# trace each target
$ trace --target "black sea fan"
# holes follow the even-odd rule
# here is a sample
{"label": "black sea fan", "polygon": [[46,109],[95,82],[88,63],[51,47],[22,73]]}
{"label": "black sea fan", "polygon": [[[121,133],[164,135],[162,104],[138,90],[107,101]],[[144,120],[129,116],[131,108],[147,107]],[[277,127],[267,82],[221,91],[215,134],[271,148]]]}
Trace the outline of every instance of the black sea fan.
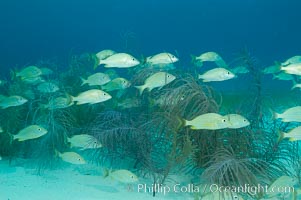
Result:
{"label": "black sea fan", "polygon": [[215,100],[214,94],[211,88],[207,86],[201,85],[190,75],[186,75],[178,78],[171,83],[169,87],[159,92],[160,93],[156,96],[157,102],[155,103],[165,110],[178,114],[178,115],[189,119],[198,115],[209,112],[217,112],[219,108],[218,104]]}
{"label": "black sea fan", "polygon": [[140,119],[136,116],[132,117],[129,113],[126,114],[121,112],[113,111],[105,111],[100,113],[92,123],[89,132],[95,137],[99,140],[103,147],[96,152],[93,157],[93,160],[99,163],[104,163],[102,162],[108,161],[115,165],[120,164],[120,159],[133,159],[133,166],[136,166],[138,161],[139,162],[146,159],[144,158],[149,155],[149,150],[150,140],[148,135],[146,131],[141,129],[139,126]]}
{"label": "black sea fan", "polygon": [[264,177],[266,172],[266,163],[258,159],[252,158],[238,158],[234,153],[232,149],[220,148],[214,154],[210,160],[207,164],[208,167],[205,170],[202,175],[202,179],[207,181],[211,183],[217,184],[223,186],[241,186],[246,184],[251,185],[256,185],[261,182],[257,177]]}
{"label": "black sea fan", "polygon": [[30,153],[30,157],[33,158],[37,167],[38,173],[40,173],[45,169],[54,168],[58,166],[56,151],[64,151],[70,147],[67,143],[67,136],[73,132],[73,128],[75,125],[73,120],[70,116],[70,110],[64,109],[51,110],[41,109],[36,109],[36,112],[32,120],[32,124],[38,124],[48,130],[47,134],[36,140],[31,141],[27,147],[27,152]]}

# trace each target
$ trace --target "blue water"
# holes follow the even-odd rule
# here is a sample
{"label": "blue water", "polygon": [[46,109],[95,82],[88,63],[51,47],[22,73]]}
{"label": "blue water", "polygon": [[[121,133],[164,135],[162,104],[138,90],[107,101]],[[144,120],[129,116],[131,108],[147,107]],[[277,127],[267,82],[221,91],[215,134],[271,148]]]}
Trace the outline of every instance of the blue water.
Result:
{"label": "blue water", "polygon": [[282,1],[278,0],[243,0],[204,0],[200,1],[192,0],[183,1],[161,0],[151,0],[147,1],[131,0],[127,1],[117,0],[104,1],[94,0],[63,0],[46,1],[32,0],[25,1],[11,0],[2,0],[0,4],[0,67],[6,72],[6,68],[17,66],[21,67],[43,58],[56,58],[65,62],[70,52],[97,52],[102,49],[109,48],[119,51],[131,50],[136,56],[149,55],[164,51],[178,52],[182,62],[187,63],[190,59],[190,54],[199,54],[206,51],[213,50],[218,52],[226,58],[231,57],[241,49],[246,47],[266,64],[300,53],[301,42],[300,37],[301,29],[298,25],[301,17],[300,8],[301,2],[297,0]]}
{"label": "blue water", "polygon": [[[261,74],[261,69],[296,55],[301,55],[300,0],[126,0],[0,0],[0,80],[6,80],[0,86],[0,95],[28,95],[28,102],[13,108],[0,108],[0,158],[0,199],[23,200],[41,200],[30,190],[49,192],[56,193],[62,184],[66,186],[61,196],[62,200],[104,199],[113,199],[113,194],[118,199],[133,199],[123,183],[116,188],[107,183],[102,168],[125,169],[132,171],[139,176],[139,183],[168,183],[170,176],[181,179],[181,175],[185,175],[181,183],[213,183],[217,180],[209,180],[210,176],[220,178],[220,183],[246,183],[253,174],[261,178],[251,184],[262,182],[269,185],[277,179],[285,175],[292,177],[301,175],[300,143],[277,138],[281,132],[288,132],[300,124],[300,120],[288,123],[272,117],[272,112],[282,112],[286,109],[300,104],[300,90],[291,90],[292,82],[272,80],[272,75]],[[107,69],[99,65],[96,71],[85,65],[89,57],[84,53],[96,53],[105,49],[128,53],[141,61],[148,56],[163,52],[170,52],[180,59],[175,64],[175,70],[168,71],[178,78],[166,88],[146,91],[141,96],[135,86],[141,86],[149,75],[153,73],[143,65],[128,69],[116,69],[120,76],[132,80],[130,88],[119,91],[108,91],[112,97],[109,101],[94,105],[81,105],[77,103],[67,108],[48,110],[45,106],[56,97],[64,97],[68,103],[76,96],[89,89],[98,87],[81,86],[80,77],[85,78],[95,72],[103,72]],[[210,51],[217,52],[229,65],[229,69],[236,67],[234,60],[243,49],[247,49],[251,54],[250,59],[239,60],[251,71],[247,74],[240,74],[234,79],[218,82],[204,82],[195,80],[198,74],[217,66],[213,63],[206,62],[203,67],[199,68],[191,62],[191,55],[198,55]],[[240,114],[249,119],[250,124],[239,128],[216,128],[217,130],[194,130],[184,124],[201,114],[215,112],[223,115],[230,114]],[[30,65],[53,68],[54,74],[41,76],[47,81],[57,84],[61,90],[50,94],[37,90],[37,85],[24,83],[26,78],[10,78],[11,69],[21,69]],[[99,150],[90,150],[80,151],[71,147],[66,138],[81,134],[95,135],[104,146]],[[32,124],[38,124],[48,129],[46,136],[22,142],[11,140],[19,131]],[[87,165],[81,167],[61,157],[60,152],[75,151],[87,158]],[[223,178],[211,169],[229,161],[229,169],[239,167],[237,181],[226,165]],[[160,197],[161,193],[147,192],[135,199],[155,199],[151,196]],[[172,193],[169,199],[184,199],[183,194]],[[267,163],[260,169],[254,164],[257,159]],[[44,66],[37,64],[40,60],[47,61],[55,66]],[[248,63],[253,55],[256,59],[253,69],[253,62]],[[129,101],[127,108],[122,108],[122,103]],[[74,62],[70,62],[71,55],[76,55]],[[155,101],[164,99],[163,106]],[[198,199],[190,193],[186,195],[190,198]],[[293,78],[300,83],[300,75]],[[301,184],[300,179],[295,188],[300,188]],[[6,97],[0,96],[0,102],[4,101]],[[130,105],[137,100],[139,105]],[[33,195],[25,198],[23,194]],[[207,85],[213,88],[207,91]],[[77,186],[84,189],[78,191]]]}

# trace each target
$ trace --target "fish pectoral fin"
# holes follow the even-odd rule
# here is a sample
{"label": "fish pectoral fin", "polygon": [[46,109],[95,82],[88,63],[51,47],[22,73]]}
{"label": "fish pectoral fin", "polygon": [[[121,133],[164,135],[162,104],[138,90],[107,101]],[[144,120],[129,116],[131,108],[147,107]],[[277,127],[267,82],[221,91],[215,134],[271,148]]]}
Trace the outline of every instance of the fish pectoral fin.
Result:
{"label": "fish pectoral fin", "polygon": [[76,105],[81,105],[87,103],[82,101],[78,101],[77,100]]}
{"label": "fish pectoral fin", "polygon": [[292,137],[291,138],[290,136],[289,141],[294,142],[292,141],[296,141],[298,140]]}
{"label": "fish pectoral fin", "polygon": [[25,138],[21,139],[23,138],[16,138],[17,141],[21,142],[27,140]]}

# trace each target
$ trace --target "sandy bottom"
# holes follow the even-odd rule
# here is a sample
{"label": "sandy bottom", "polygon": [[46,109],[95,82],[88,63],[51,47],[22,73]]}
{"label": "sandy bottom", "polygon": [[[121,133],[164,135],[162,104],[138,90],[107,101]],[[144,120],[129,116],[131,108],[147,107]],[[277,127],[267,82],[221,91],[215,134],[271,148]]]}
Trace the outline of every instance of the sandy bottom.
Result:
{"label": "sandy bottom", "polygon": [[0,163],[0,200],[124,200],[131,199],[129,200],[168,199],[194,199],[192,194],[184,193],[177,193],[171,192],[164,195],[160,193],[154,198],[150,192],[138,191],[138,183],[130,185],[118,183],[112,180],[105,179],[99,174],[92,175],[86,165],[85,169],[76,167],[71,165],[58,170],[46,170],[40,175],[38,174],[36,169],[25,168],[20,166],[9,166],[7,161],[3,160]]}

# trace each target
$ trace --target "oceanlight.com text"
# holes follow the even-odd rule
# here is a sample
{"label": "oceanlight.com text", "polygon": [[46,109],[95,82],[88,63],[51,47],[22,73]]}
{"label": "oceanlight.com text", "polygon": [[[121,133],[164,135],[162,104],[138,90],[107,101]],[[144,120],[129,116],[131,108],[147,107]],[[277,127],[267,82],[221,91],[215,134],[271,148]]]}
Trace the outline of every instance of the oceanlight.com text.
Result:
{"label": "oceanlight.com text", "polygon": [[170,186],[159,184],[153,184],[149,185],[145,184],[138,184],[137,187],[137,191],[139,192],[150,193],[161,193],[164,195],[168,193],[201,193],[205,194],[210,192],[213,193],[219,192],[220,193],[230,192],[237,193],[244,193],[255,196],[255,195],[259,193],[272,194],[279,194],[279,193],[283,194],[294,193],[294,187],[287,186],[277,187],[270,187],[266,185],[264,186],[259,184],[257,185],[252,185],[246,184],[242,186],[220,186],[216,184],[205,184],[201,186],[192,184],[183,185],[181,184],[177,184]]}
{"label": "oceanlight.com text", "polygon": [[274,186],[270,187],[266,185],[265,186],[258,184],[257,186],[246,184],[243,186],[220,186],[216,184],[213,184],[209,186],[209,191],[212,192],[219,192],[221,193],[226,192],[243,193],[247,193],[254,196],[259,193],[271,194],[278,193],[276,194],[281,193],[285,194],[290,193],[294,193],[294,187],[286,186],[277,186],[279,187]]}

